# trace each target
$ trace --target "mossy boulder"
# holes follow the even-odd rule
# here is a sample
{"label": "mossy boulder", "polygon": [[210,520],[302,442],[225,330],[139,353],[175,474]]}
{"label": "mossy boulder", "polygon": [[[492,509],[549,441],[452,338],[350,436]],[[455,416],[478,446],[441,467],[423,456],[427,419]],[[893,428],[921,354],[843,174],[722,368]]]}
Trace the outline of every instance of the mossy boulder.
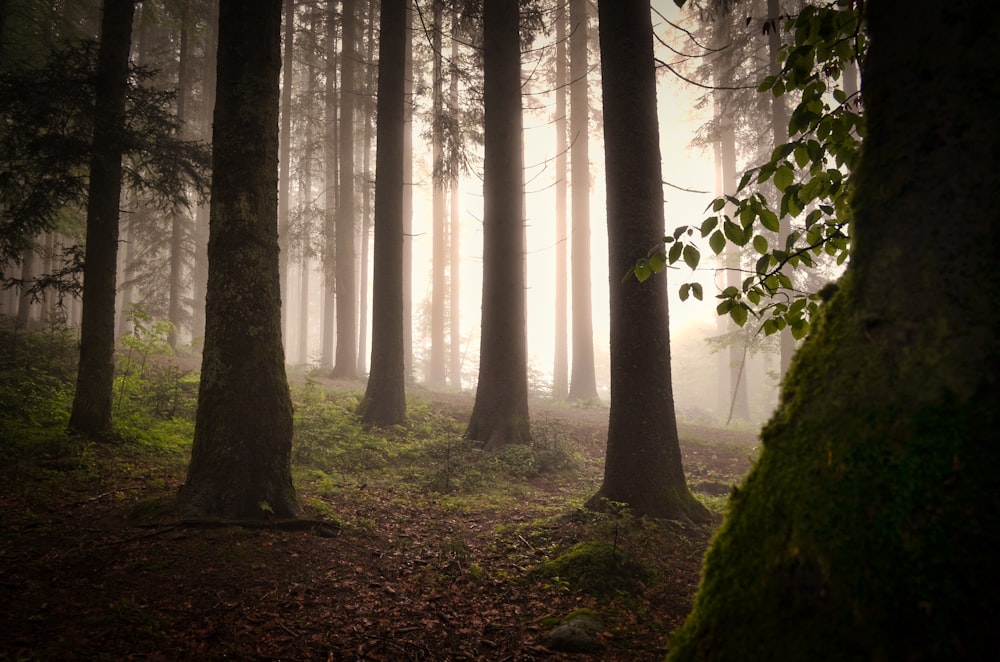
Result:
{"label": "mossy boulder", "polygon": [[643,585],[652,581],[653,575],[651,571],[640,563],[629,557],[625,552],[606,542],[600,541],[578,543],[565,553],[541,566],[537,571],[541,576],[566,583],[570,589],[599,597],[610,597],[622,594],[630,595],[638,592]]}
{"label": "mossy boulder", "polygon": [[551,650],[559,652],[576,653],[595,653],[604,648],[597,634],[606,629],[604,624],[596,613],[589,610],[579,610],[566,616],[562,623],[549,632],[543,640],[543,644]]}

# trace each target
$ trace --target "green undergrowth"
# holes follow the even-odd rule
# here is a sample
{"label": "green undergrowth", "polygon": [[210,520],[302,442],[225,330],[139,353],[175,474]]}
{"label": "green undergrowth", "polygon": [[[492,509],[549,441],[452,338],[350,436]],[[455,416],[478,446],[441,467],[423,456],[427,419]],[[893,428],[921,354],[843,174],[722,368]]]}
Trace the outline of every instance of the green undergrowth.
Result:
{"label": "green undergrowth", "polygon": [[301,491],[322,496],[374,488],[390,493],[416,495],[459,509],[471,504],[498,505],[529,493],[536,482],[571,477],[583,464],[583,459],[567,440],[552,429],[537,430],[532,445],[513,445],[493,453],[483,452],[481,443],[464,438],[464,426],[453,418],[435,410],[431,403],[418,398],[409,398],[407,423],[383,429],[363,427],[356,412],[362,393],[326,390],[314,380],[306,380],[304,384],[292,387],[295,422],[292,455],[296,483]]}

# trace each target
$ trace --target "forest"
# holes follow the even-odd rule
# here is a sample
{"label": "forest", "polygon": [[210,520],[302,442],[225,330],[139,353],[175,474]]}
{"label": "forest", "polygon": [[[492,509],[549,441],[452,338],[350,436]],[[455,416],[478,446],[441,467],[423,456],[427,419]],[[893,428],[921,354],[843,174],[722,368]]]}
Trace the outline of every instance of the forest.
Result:
{"label": "forest", "polygon": [[0,570],[0,659],[743,660],[982,660],[996,655],[1000,508],[996,499],[998,311],[989,281],[997,266],[998,129],[1000,8],[970,0],[340,0],[0,0]]}

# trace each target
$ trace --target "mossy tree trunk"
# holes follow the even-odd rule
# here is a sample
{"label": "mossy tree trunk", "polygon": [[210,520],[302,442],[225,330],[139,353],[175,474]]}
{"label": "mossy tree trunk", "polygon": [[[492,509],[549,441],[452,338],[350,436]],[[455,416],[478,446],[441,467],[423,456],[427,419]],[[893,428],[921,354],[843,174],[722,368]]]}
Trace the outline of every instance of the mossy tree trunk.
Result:
{"label": "mossy tree trunk", "polygon": [[670,660],[791,659],[949,660],[993,658],[997,651],[996,617],[1000,594],[993,572],[1000,543],[1000,510],[996,496],[1000,448],[997,442],[1000,332],[994,282],[997,263],[997,193],[1000,189],[1000,162],[995,103],[1000,94],[997,66],[998,8],[973,1],[882,2],[867,3],[871,42],[864,82],[868,136],[856,178],[852,263],[816,327],[797,355],[784,385],[780,407],[763,431],[763,455],[732,501],[727,519],[709,551],[694,611],[671,645]]}
{"label": "mossy tree trunk", "polygon": [[115,313],[117,259],[121,186],[129,54],[135,6],[133,0],[105,0],[103,8],[96,80],[95,117],[87,209],[86,250],[78,375],[69,428],[82,434],[102,436],[111,434],[114,373]]}
{"label": "mossy tree trunk", "polygon": [[214,115],[213,163],[205,342],[194,441],[187,479],[179,495],[180,510],[188,515],[244,519],[293,517],[300,512],[290,474],[292,412],[282,347],[277,225],[278,128],[281,0],[245,3],[240,0],[223,0],[220,4],[217,101]]}
{"label": "mossy tree trunk", "polygon": [[518,2],[514,0],[485,0],[483,7],[484,39],[484,262],[479,381],[473,410],[466,434],[469,438],[485,442],[487,449],[494,450],[502,446],[530,441],[527,389],[527,356],[525,320],[524,243],[522,205],[522,121]]}
{"label": "mossy tree trunk", "polygon": [[709,521],[711,515],[690,493],[684,476],[673,402],[670,361],[666,278],[651,278],[641,283],[624,275],[650,247],[661,245],[664,234],[663,199],[650,9],[645,0],[625,0],[598,4],[603,90],[609,247],[610,309],[611,400],[604,483],[587,505],[601,509],[604,500],[627,503],[636,514],[680,520]]}
{"label": "mossy tree trunk", "polygon": [[364,422],[381,426],[403,423],[406,416],[403,339],[403,205],[404,87],[407,10],[404,0],[387,0],[382,6],[380,21],[375,208],[373,308],[371,370],[364,398],[358,408]]}

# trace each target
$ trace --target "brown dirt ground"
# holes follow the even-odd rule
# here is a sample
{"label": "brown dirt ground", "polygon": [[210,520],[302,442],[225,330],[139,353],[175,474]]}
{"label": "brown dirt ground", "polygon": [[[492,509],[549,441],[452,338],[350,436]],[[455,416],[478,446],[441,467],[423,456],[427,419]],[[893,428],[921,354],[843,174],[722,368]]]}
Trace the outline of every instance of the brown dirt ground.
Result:
{"label": "brown dirt ground", "polygon": [[[697,585],[701,558],[712,531],[668,522],[627,535],[625,541],[657,577],[636,595],[601,598],[573,591],[532,574],[530,569],[593,532],[593,516],[571,508],[552,518],[553,508],[565,503],[566,486],[540,476],[528,500],[511,510],[463,509],[400,491],[370,489],[323,498],[343,519],[363,526],[315,525],[298,529],[186,523],[153,514],[135,516],[135,505],[156,496],[168,502],[183,480],[183,467],[135,466],[113,460],[115,448],[97,448],[94,460],[104,473],[99,480],[74,481],[71,470],[60,481],[15,467],[0,468],[0,605],[0,660],[580,660],[580,655],[551,652],[542,643],[555,620],[583,606],[599,612],[607,627],[594,660],[662,660],[670,632],[684,620]],[[721,495],[748,470],[756,442],[754,434],[681,426],[682,448],[691,487],[706,494]],[[532,416],[581,440],[588,456],[586,480],[599,481],[608,410],[536,405]],[[470,415],[471,397],[419,393],[461,420]]]}

